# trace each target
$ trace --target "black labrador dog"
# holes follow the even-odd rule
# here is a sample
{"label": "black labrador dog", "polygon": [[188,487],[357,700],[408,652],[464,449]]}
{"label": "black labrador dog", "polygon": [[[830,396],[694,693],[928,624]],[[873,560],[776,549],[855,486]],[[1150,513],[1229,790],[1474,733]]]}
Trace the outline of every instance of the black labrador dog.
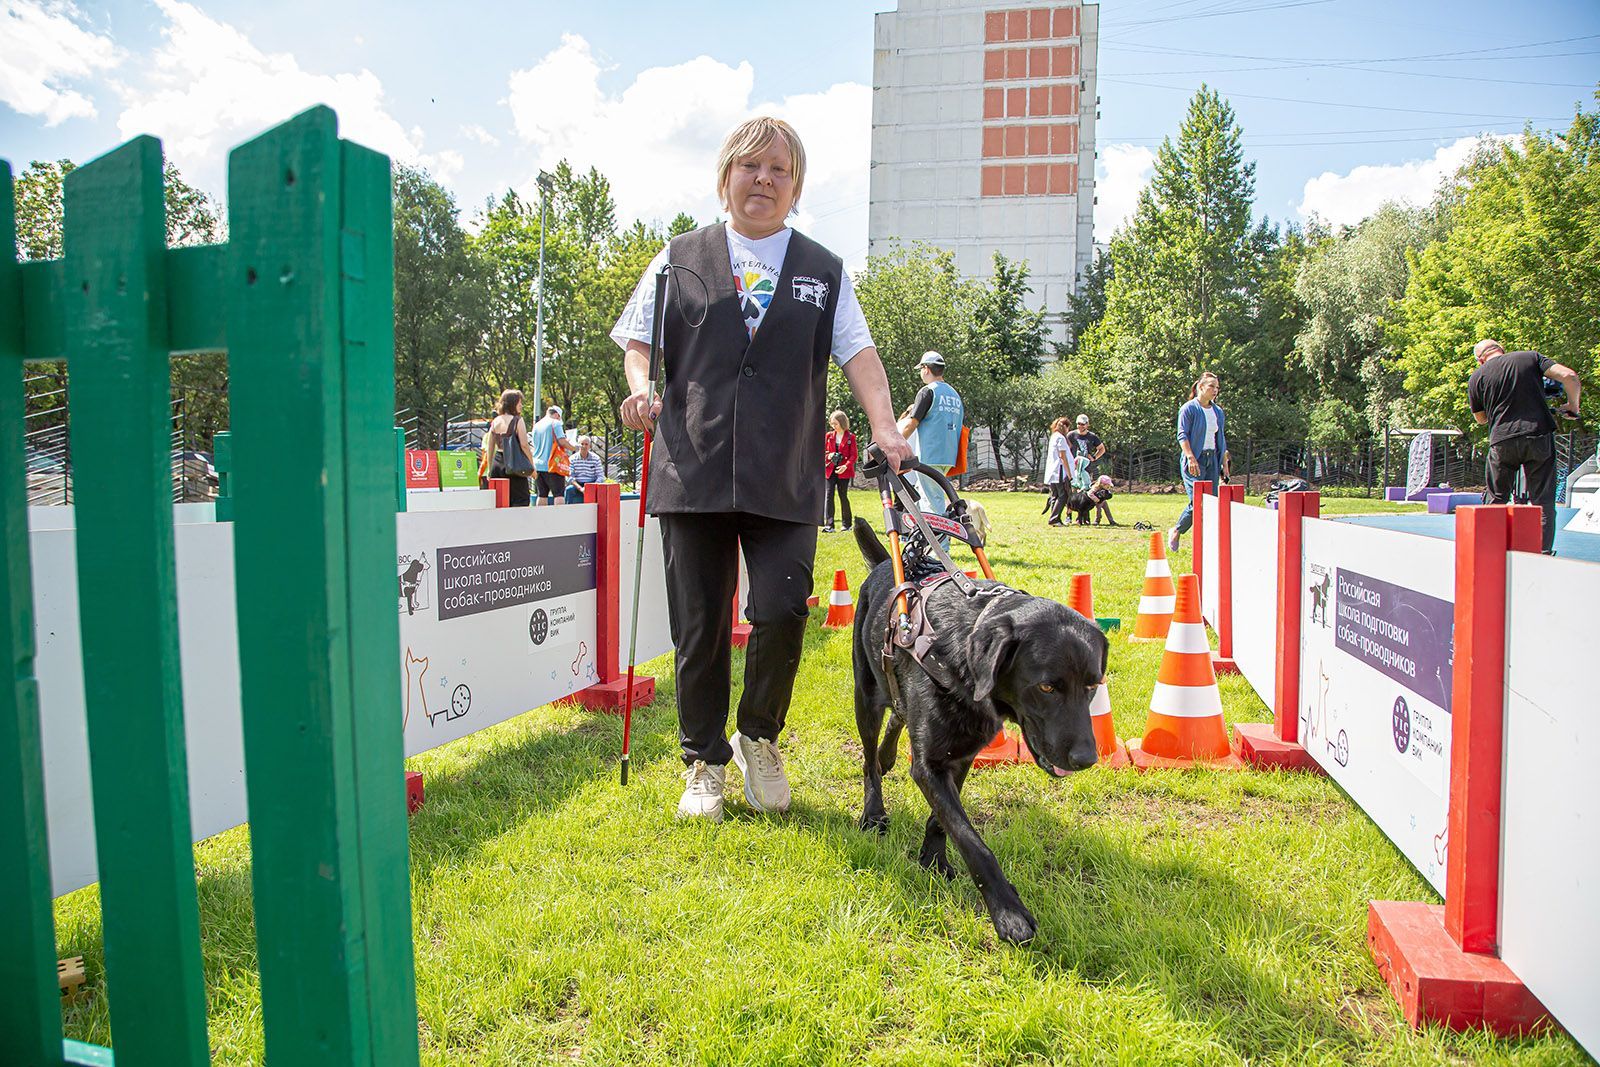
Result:
{"label": "black labrador dog", "polygon": [[[1036,934],[1037,924],[964,811],[959,795],[975,756],[996,736],[1005,720],[1016,722],[1038,767],[1059,777],[1094,765],[1097,753],[1088,704],[1106,670],[1109,642],[1095,623],[1061,604],[1018,591],[969,599],[950,580],[932,586],[922,595],[935,637],[923,668],[906,651],[897,651],[893,665],[899,698],[893,701],[882,652],[893,606],[893,573],[888,554],[869,525],[859,517],[853,524],[858,545],[872,570],[859,591],[853,642],[856,717],[863,748],[865,806],[860,827],[885,834],[888,828],[881,778],[895,762],[900,732],[910,731],[911,774],[932,808],[918,860],[925,867],[954,878],[946,841],[952,838],[983,896],[998,935],[1010,942],[1026,942]],[[979,588],[1001,587],[999,582],[979,581]],[[889,708],[888,730],[883,732],[884,709]]]}

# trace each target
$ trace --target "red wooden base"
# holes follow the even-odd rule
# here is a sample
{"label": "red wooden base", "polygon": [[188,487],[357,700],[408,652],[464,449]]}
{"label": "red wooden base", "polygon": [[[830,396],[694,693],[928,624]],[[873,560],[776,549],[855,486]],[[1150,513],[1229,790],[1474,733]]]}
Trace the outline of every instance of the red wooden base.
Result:
{"label": "red wooden base", "polygon": [[1272,723],[1240,723],[1234,725],[1234,752],[1252,767],[1264,770],[1279,769],[1326,774],[1301,744],[1278,739]]}
{"label": "red wooden base", "polygon": [[[590,710],[620,713],[624,708],[627,692],[626,675],[609,682],[602,682],[573,694],[571,699]],[[655,679],[649,676],[635,675],[633,682],[635,708],[651,703],[655,696]]]}
{"label": "red wooden base", "polygon": [[1180,770],[1198,768],[1233,771],[1249,769],[1237,755],[1231,754],[1214,759],[1171,758],[1158,756],[1143,752],[1140,738],[1133,738],[1126,742],[1127,751],[1134,767],[1141,772],[1152,769],[1169,769]]}
{"label": "red wooden base", "polygon": [[1241,673],[1235,659],[1228,657],[1222,657],[1219,653],[1213,652],[1211,658],[1213,672],[1217,675],[1237,675]]}
{"label": "red wooden base", "polygon": [[752,625],[747,623],[740,623],[732,626],[732,648],[743,648],[747,646],[752,632]]}
{"label": "red wooden base", "polygon": [[408,815],[416,813],[423,805],[425,800],[423,776],[420,772],[412,771],[404,771],[406,803]]}
{"label": "red wooden base", "polygon": [[1113,769],[1126,769],[1133,766],[1127,747],[1120,741],[1110,755],[1100,755],[1096,765]]}
{"label": "red wooden base", "polygon": [[1428,1023],[1442,1024],[1454,1030],[1485,1028],[1500,1036],[1515,1036],[1549,1023],[1550,1018],[1540,1002],[1498,957],[1463,952],[1444,928],[1444,907],[1413,902],[1373,901],[1369,903],[1368,948],[1408,1022],[1415,1028]]}

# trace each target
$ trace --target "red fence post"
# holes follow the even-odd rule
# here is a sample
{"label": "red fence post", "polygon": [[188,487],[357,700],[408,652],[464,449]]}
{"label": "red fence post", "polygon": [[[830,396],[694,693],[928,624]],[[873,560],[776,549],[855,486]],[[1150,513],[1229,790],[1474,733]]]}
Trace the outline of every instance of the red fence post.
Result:
{"label": "red fence post", "polygon": [[1316,492],[1280,492],[1278,500],[1278,528],[1276,630],[1277,649],[1272,724],[1235,724],[1236,744],[1241,757],[1257,768],[1279,768],[1322,773],[1321,768],[1298,741],[1298,727],[1303,520],[1320,516],[1320,498]]}
{"label": "red fence post", "polygon": [[1219,649],[1212,656],[1213,670],[1220,674],[1239,674],[1239,669],[1233,657],[1233,639],[1232,624],[1233,608],[1232,585],[1231,536],[1232,528],[1231,505],[1236,502],[1243,503],[1244,489],[1242,485],[1222,484],[1217,489],[1218,523],[1218,594],[1217,626]]}
{"label": "red fence post", "polygon": [[1498,957],[1501,792],[1503,775],[1506,590],[1507,550],[1538,551],[1541,515],[1534,507],[1481,506],[1456,510],[1456,559],[1451,764],[1446,863],[1446,904],[1442,907],[1410,902],[1372,901],[1369,907],[1368,943],[1377,965],[1412,1026],[1438,1022],[1456,1029],[1485,1028],[1502,1035],[1526,1032],[1549,1018],[1537,999]]}
{"label": "red fence post", "polygon": [[[584,502],[598,505],[596,534],[596,658],[598,683],[573,695],[581,705],[592,710],[616,711],[624,705],[626,683],[619,670],[620,650],[620,621],[622,609],[620,528],[621,524],[621,485],[608,483],[589,483],[584,488]],[[634,680],[635,704],[646,704],[653,700],[655,687],[654,678],[636,675]]]}

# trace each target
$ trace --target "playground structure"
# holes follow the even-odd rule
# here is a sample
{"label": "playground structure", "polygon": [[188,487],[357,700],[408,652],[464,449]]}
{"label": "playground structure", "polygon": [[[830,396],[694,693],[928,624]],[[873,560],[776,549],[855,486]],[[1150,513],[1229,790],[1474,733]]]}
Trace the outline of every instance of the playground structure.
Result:
{"label": "playground structure", "polygon": [[[1531,506],[1463,507],[1454,514],[1321,519],[1317,494],[1284,492],[1272,512],[1202,485],[1195,532],[1205,611],[1251,686],[1274,713],[1273,723],[1235,726],[1235,747],[1254,766],[1312,770],[1331,775],[1444,898],[1444,906],[1374,900],[1369,911],[1368,947],[1409,1021],[1518,1034],[1554,1019],[1591,1053],[1600,1047],[1600,931],[1588,890],[1600,876],[1600,858],[1582,842],[1600,810],[1600,784],[1591,772],[1600,750],[1600,731],[1568,664],[1587,662],[1600,598],[1600,564],[1538,554],[1540,510]],[[1408,530],[1405,519],[1428,520],[1427,530]]]}

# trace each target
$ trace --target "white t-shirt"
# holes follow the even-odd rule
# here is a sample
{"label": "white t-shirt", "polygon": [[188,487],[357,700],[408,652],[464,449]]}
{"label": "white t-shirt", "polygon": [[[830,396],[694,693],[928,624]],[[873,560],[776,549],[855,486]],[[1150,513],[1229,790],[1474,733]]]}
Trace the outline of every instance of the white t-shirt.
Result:
{"label": "white t-shirt", "polygon": [[[730,226],[725,226],[732,275],[749,336],[754,336],[775,293],[793,230],[787,227],[759,241],[739,234]],[[836,364],[842,366],[873,342],[848,272],[842,271],[835,317],[831,353]],[[664,248],[651,262],[609,336],[624,350],[631,339],[648,344],[654,311],[655,275],[667,260],[668,250]],[[696,286],[692,277],[680,274],[672,278],[672,285]]]}
{"label": "white t-shirt", "polygon": [[1216,411],[1213,406],[1201,406],[1205,419],[1205,434],[1203,451],[1214,451],[1216,447],[1217,421]]}
{"label": "white t-shirt", "polygon": [[1052,484],[1066,480],[1066,470],[1061,457],[1067,450],[1066,436],[1059,432],[1053,432],[1050,437],[1047,451],[1045,483]]}

